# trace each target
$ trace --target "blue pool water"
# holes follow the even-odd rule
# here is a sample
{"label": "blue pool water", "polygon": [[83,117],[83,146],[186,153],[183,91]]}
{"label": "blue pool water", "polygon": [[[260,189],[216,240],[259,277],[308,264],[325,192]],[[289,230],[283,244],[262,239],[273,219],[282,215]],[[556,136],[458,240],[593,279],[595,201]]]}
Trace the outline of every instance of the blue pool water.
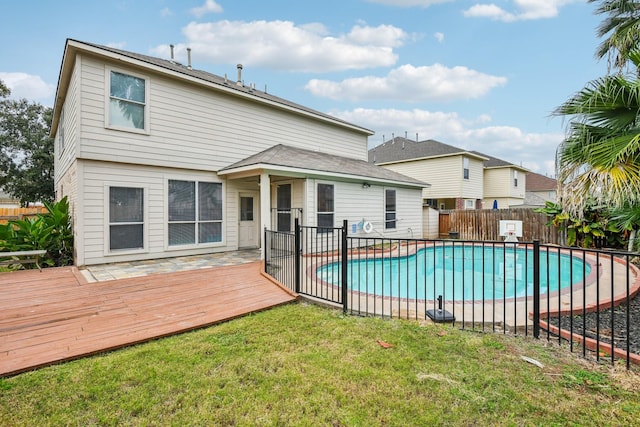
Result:
{"label": "blue pool water", "polygon": [[[457,245],[424,248],[409,256],[372,259],[354,259],[348,262],[348,287],[350,291],[367,293],[381,296],[431,300],[442,294],[445,299],[470,301],[488,299],[503,299],[533,296],[533,254],[532,249],[496,246]],[[591,272],[591,266],[579,258],[563,253],[551,251],[540,253],[541,294],[551,293],[581,281]],[[316,270],[321,281],[340,286],[341,266],[339,262],[324,265]]]}

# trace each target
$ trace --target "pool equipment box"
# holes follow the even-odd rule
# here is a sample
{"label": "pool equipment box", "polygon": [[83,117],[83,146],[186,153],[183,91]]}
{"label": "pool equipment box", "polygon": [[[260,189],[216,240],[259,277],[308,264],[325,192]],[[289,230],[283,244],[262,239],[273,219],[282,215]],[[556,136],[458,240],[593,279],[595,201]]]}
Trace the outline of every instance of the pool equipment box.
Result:
{"label": "pool equipment box", "polygon": [[426,316],[430,318],[433,322],[455,322],[455,316],[446,310],[442,310],[442,301],[443,299],[442,295],[438,295],[438,309],[432,309],[426,310]]}

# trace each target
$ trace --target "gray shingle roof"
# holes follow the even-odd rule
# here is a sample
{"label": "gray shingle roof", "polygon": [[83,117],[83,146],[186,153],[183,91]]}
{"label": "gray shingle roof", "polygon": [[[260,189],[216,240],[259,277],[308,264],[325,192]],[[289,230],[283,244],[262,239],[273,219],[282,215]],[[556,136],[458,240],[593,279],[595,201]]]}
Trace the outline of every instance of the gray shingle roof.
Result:
{"label": "gray shingle roof", "polygon": [[228,172],[253,166],[267,166],[275,168],[292,168],[310,171],[316,171],[320,174],[325,173],[355,177],[359,179],[368,179],[407,184],[414,186],[428,187],[429,184],[376,165],[360,160],[278,144],[268,149],[221,169],[219,172]]}
{"label": "gray shingle roof", "polygon": [[[397,137],[369,150],[369,162],[379,164],[414,159],[428,158],[467,153],[471,153],[469,151],[433,140],[428,140],[416,142],[405,138]],[[478,154],[474,155],[484,157]]]}

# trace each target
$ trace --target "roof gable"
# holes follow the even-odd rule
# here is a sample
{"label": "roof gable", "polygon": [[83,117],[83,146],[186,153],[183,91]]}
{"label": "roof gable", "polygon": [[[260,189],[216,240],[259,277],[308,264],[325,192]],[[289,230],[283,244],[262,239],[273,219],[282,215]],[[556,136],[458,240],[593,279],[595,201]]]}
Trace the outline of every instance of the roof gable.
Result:
{"label": "roof gable", "polygon": [[205,71],[192,68],[173,61],[122,50],[110,47],[71,39],[67,39],[64,52],[57,86],[51,131],[51,135],[55,134],[58,124],[60,110],[65,99],[71,73],[76,54],[82,52],[122,61],[138,67],[149,69],[175,79],[180,79],[205,86],[232,95],[242,97],[251,101],[286,110],[292,113],[302,115],[356,131],[368,135],[374,135],[373,131],[353,124],[335,117],[273,95],[265,91],[261,91],[251,85],[245,85]]}

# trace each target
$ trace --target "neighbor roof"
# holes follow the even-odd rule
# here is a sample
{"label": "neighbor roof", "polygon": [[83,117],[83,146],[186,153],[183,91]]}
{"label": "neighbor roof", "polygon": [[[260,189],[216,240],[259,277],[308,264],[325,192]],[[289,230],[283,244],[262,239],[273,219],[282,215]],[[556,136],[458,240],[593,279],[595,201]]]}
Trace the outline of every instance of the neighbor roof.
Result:
{"label": "neighbor roof", "polygon": [[484,161],[484,168],[499,168],[506,167],[518,169],[527,172],[528,170],[521,166],[516,165],[512,163],[492,156],[475,151],[473,152],[488,159]]}
{"label": "neighbor roof", "polygon": [[413,160],[441,157],[456,155],[466,155],[484,160],[488,158],[478,153],[472,152],[433,140],[428,140],[416,142],[405,138],[397,137],[369,150],[369,162],[377,164],[382,164]]}
{"label": "neighbor roof", "polygon": [[364,179],[372,181],[395,183],[416,187],[429,187],[429,184],[362,160],[339,156],[279,144],[226,167],[218,171],[218,175],[222,175],[257,169],[266,169],[287,170],[293,172],[312,174],[316,171],[319,176],[331,176],[352,179]]}
{"label": "neighbor roof", "polygon": [[160,72],[197,83],[229,93],[296,113],[352,129],[373,136],[373,131],[353,124],[335,117],[273,95],[257,89],[251,85],[238,84],[235,80],[220,76],[201,70],[193,69],[189,66],[173,61],[127,51],[97,44],[68,39],[67,40],[61,66],[56,94],[51,134],[55,134],[60,111],[66,94],[76,53],[82,51],[126,62],[139,67],[150,68]]}
{"label": "neighbor roof", "polygon": [[526,191],[554,191],[557,187],[557,183],[556,179],[550,178],[546,176],[531,172],[526,173]]}

